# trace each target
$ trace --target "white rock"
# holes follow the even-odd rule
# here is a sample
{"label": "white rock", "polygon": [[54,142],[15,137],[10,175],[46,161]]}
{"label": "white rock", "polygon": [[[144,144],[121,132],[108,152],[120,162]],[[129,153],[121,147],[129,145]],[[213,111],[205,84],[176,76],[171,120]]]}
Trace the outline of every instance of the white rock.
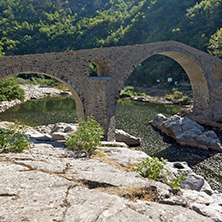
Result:
{"label": "white rock", "polygon": [[122,130],[117,130],[115,131],[116,141],[119,142],[123,142],[127,144],[129,146],[139,146],[141,143],[141,139],[133,136],[127,133]]}
{"label": "white rock", "polygon": [[221,142],[214,131],[204,131],[204,129],[202,126],[186,117],[180,117],[177,115],[175,115],[169,118],[167,118],[161,114],[158,114],[151,123],[152,125],[160,130],[167,135],[173,138],[179,143],[182,145],[186,145],[194,147],[196,147],[207,150],[210,149],[222,152],[222,146]]}

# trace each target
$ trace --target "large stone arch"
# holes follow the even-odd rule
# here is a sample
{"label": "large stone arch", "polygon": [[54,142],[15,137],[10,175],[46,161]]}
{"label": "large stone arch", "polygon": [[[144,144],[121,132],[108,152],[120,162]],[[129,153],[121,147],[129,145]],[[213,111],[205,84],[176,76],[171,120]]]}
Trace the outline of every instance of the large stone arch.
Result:
{"label": "large stone arch", "polygon": [[128,52],[132,54],[130,57],[127,53],[124,57],[127,62],[125,67],[121,62],[121,66],[124,66],[124,73],[118,78],[117,89],[117,95],[122,88],[126,80],[134,70],[134,67],[154,55],[163,55],[169,57],[174,60],[183,67],[190,80],[193,92],[194,107],[193,110],[196,114],[204,112],[209,108],[210,93],[209,90],[209,80],[205,68],[201,62],[195,54],[196,51],[192,48],[185,45],[181,43],[169,44],[167,46],[165,42],[159,42],[161,43],[156,43],[152,45],[152,43],[143,45],[138,45],[138,48],[134,48]]}
{"label": "large stone arch", "polygon": [[1,74],[2,78],[1,76],[0,81],[1,81],[15,75],[22,74],[26,74],[33,73],[45,75],[55,79],[64,84],[70,91],[75,101],[76,106],[77,114],[79,120],[83,119],[84,120],[85,118],[84,105],[80,98],[80,97],[75,88],[72,82],[69,81],[64,75],[58,74],[54,75],[37,71],[34,71],[34,69],[32,66],[32,71],[28,71],[31,69],[26,69],[20,72],[18,71],[16,72],[13,70],[8,69],[4,74]]}

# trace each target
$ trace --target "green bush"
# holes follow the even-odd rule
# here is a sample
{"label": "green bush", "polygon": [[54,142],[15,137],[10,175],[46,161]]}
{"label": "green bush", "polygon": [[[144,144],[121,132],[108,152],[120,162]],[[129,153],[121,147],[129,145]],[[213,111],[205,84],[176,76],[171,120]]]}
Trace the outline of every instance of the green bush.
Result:
{"label": "green bush", "polygon": [[53,78],[47,77],[43,76],[45,75],[37,74],[20,74],[22,75],[18,75],[15,80],[16,80],[18,84],[30,84],[43,86],[54,87],[59,86],[63,86],[63,84],[57,80]]}
{"label": "green bush", "polygon": [[[142,162],[136,167],[136,171],[137,171],[144,177],[158,181],[160,180],[169,185],[175,190],[179,190],[180,189],[180,185],[186,178],[184,173],[179,171],[177,176],[173,176],[168,170],[164,173],[163,169],[167,162],[167,160],[163,158],[160,159],[160,161],[157,157],[153,157],[151,158],[144,158]],[[167,177],[169,177],[172,179],[167,179]]]}
{"label": "green bush", "polygon": [[[172,188],[172,189],[176,190],[180,190],[180,184],[185,180],[186,180],[185,174],[186,173],[182,172],[179,171],[177,176],[173,177],[172,179],[168,180],[165,178],[165,183],[171,186]],[[168,174],[170,174],[169,170],[168,172],[167,170]]]}
{"label": "green bush", "polygon": [[169,94],[166,94],[165,97],[165,99],[169,101],[173,101],[174,100],[174,96]]}
{"label": "green bush", "polygon": [[183,97],[183,93],[179,91],[175,91],[174,94],[174,99],[181,99]]}
{"label": "green bush", "polygon": [[16,77],[16,82],[21,85],[30,84],[31,84],[31,83],[30,79],[25,79],[18,77]]}
{"label": "green bush", "polygon": [[1,82],[0,83],[0,102],[3,101],[10,101],[15,99],[24,100],[24,95],[25,95],[24,91],[20,88],[17,82],[16,82],[14,77],[11,77]]}
{"label": "green bush", "polygon": [[147,158],[144,158],[142,162],[138,165],[136,170],[144,177],[155,180],[160,180],[160,175],[163,169],[164,165],[166,165],[167,162],[168,161],[162,158],[160,160],[156,157],[152,157],[151,159]]}
{"label": "green bush", "polygon": [[73,133],[68,136],[65,144],[71,149],[73,150],[77,150],[81,151],[82,150],[87,152],[90,154],[92,154],[96,148],[100,143],[101,139],[103,138],[104,130],[101,125],[97,122],[93,116],[94,115],[89,115],[91,116],[88,116],[86,121],[82,121],[80,122],[78,128],[77,126],[77,131]]}
{"label": "green bush", "polygon": [[181,104],[184,105],[186,105],[190,103],[191,101],[190,97],[186,96],[183,96],[181,100]]}
{"label": "green bush", "polygon": [[10,129],[0,129],[0,153],[17,152],[21,152],[25,149],[28,149],[32,147],[32,143],[28,141],[29,137],[29,136],[24,134],[26,129],[24,126],[14,125],[13,125],[8,128]]}
{"label": "green bush", "polygon": [[120,96],[121,98],[126,97],[130,97],[141,96],[145,96],[147,95],[143,92],[139,90],[138,89],[131,86],[127,86],[129,87],[125,87],[120,93]]}

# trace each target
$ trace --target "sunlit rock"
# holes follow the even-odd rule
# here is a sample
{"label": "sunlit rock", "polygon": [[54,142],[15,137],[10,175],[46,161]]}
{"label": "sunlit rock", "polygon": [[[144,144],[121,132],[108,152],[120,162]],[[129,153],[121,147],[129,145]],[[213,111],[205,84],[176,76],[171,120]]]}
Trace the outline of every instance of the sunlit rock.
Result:
{"label": "sunlit rock", "polygon": [[163,115],[162,114],[158,114],[151,122],[152,125],[167,135],[175,139],[178,143],[182,145],[186,145],[203,149],[208,150],[210,149],[222,152],[222,146],[221,142],[214,131],[206,131],[203,126],[202,126],[197,123],[186,117],[181,117],[177,115],[175,115],[169,118],[167,118]]}

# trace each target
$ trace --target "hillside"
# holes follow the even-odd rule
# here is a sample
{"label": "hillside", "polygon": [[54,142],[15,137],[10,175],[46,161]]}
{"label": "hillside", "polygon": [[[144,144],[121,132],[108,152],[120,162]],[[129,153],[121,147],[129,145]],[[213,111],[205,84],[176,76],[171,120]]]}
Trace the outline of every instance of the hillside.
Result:
{"label": "hillside", "polygon": [[[166,1],[162,0],[154,0],[156,1],[145,0],[65,0],[0,0],[0,53],[7,55],[37,53],[73,50],[88,48],[145,43],[167,40],[174,40],[182,42],[213,54],[222,58],[222,0],[204,0],[200,1],[192,0],[187,1],[171,0]],[[174,67],[175,73],[181,73],[182,71],[175,67],[175,62],[158,58],[152,60],[151,64],[159,63],[159,68],[152,64],[153,75],[156,80],[156,75],[162,71],[163,75]]]}

